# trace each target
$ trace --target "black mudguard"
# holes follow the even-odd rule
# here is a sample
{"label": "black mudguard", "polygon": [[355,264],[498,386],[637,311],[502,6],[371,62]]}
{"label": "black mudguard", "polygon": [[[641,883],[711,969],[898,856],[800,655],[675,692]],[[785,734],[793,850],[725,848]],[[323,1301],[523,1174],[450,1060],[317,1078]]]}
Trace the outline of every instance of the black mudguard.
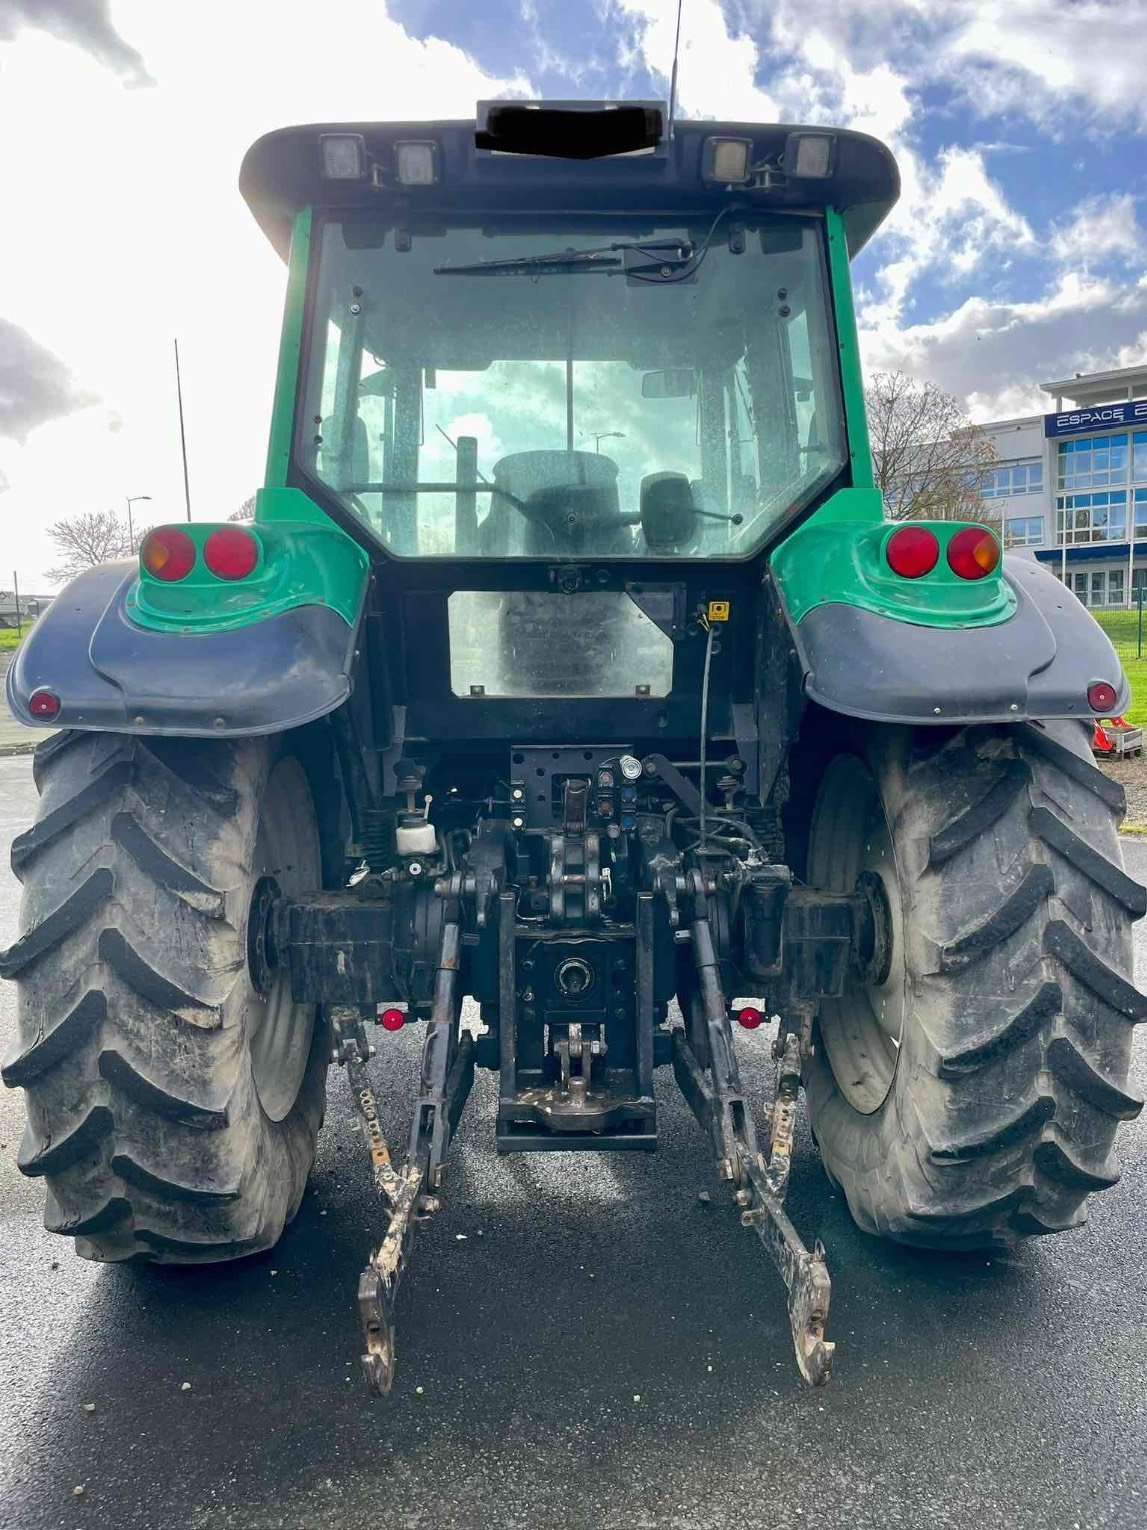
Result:
{"label": "black mudguard", "polygon": [[814,607],[792,627],[807,696],[829,710],[873,721],[941,724],[1096,716],[1087,700],[1087,688],[1097,681],[1108,681],[1118,696],[1112,712],[1119,714],[1130,701],[1130,689],[1113,646],[1090,614],[1056,577],[1031,558],[1007,556],[1003,571],[1017,598],[1017,611],[1007,620],[992,626],[957,629],[928,627],[895,620],[836,601]]}
{"label": "black mudguard", "polygon": [[[303,725],[334,710],[348,697],[356,634],[339,613],[321,604],[302,605],[233,630],[212,632],[157,632],[132,623],[124,601],[135,576],[135,562],[99,565],[81,575],[57,597],[22,644],[7,674],[7,701],[15,717],[32,726],[160,735],[232,737],[274,733]],[[31,715],[28,700],[40,688],[51,690],[60,700],[60,711],[51,721]]]}

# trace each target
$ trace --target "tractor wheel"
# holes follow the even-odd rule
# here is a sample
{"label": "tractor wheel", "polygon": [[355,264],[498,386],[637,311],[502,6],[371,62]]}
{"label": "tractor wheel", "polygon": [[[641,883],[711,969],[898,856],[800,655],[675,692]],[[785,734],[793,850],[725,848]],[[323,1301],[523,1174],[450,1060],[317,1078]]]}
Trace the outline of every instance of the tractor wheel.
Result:
{"label": "tractor wheel", "polygon": [[839,999],[822,1001],[806,1082],[811,1122],[828,1174],[844,1192],[854,1219],[866,1230],[919,1246],[969,1249],[1071,1228],[1085,1221],[1087,1194],[1113,1185],[1120,1175],[1112,1150],[1118,1124],[1137,1115],[1143,1102],[1128,1084],[1133,1022],[1147,1018],[1147,1002],[1132,985],[1132,923],[1147,907],[1146,892],[1123,872],[1117,831],[1124,809],[1123,791],[1091,762],[1087,729],[1076,722],[977,727],[942,733],[871,725],[845,728],[809,769],[806,878],[814,886],[846,893],[878,878],[887,900],[883,921],[890,937]]}
{"label": "tractor wheel", "polygon": [[19,1038],[2,1078],[26,1090],[28,1124],[17,1162],[24,1173],[46,1179],[45,1226],[74,1238],[83,1258],[183,1263],[231,1260],[271,1247],[298,1207],[311,1165],[323,1108],[327,1046],[314,1006],[295,1004],[282,974],[256,991],[248,964],[247,925],[253,897],[272,875],[286,894],[321,885],[319,839],[307,778],[300,762],[271,739],[211,742],[59,733],[37,749],[33,770],[42,798],[37,821],[12,847],[12,866],[23,883],[21,938],[0,960],[0,972],[17,980]]}

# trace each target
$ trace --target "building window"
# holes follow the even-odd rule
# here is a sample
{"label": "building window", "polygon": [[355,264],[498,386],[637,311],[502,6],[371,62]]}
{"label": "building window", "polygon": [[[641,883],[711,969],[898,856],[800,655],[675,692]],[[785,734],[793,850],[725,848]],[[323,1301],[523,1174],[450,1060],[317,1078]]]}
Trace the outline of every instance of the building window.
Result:
{"label": "building window", "polygon": [[[1004,545],[1009,548],[1018,546],[1039,545],[1044,541],[1044,521],[1042,515],[1032,517],[1007,517],[1004,522]],[[1147,519],[1147,503],[1144,504],[1144,514]]]}
{"label": "building window", "polygon": [[1125,539],[1127,535],[1127,490],[1109,492],[1060,496],[1057,502],[1057,543],[1082,543]]}
{"label": "building window", "polygon": [[1043,465],[1039,459],[1027,461],[1006,463],[984,473],[981,478],[980,491],[983,498],[990,499],[1041,492],[1043,487]]}
{"label": "building window", "polygon": [[1063,441],[1058,444],[1058,487],[1061,491],[1104,487],[1128,482],[1128,436],[1126,432],[1103,437]]}
{"label": "building window", "polygon": [[1112,570],[1091,570],[1068,574],[1067,584],[1081,602],[1090,608],[1121,606],[1125,603],[1125,570],[1120,568]]}
{"label": "building window", "polygon": [[1136,482],[1147,482],[1147,432],[1140,431],[1133,435],[1133,450],[1132,479]]}
{"label": "building window", "polygon": [[1147,488],[1140,488],[1133,491],[1133,534],[1136,539],[1147,538]]}

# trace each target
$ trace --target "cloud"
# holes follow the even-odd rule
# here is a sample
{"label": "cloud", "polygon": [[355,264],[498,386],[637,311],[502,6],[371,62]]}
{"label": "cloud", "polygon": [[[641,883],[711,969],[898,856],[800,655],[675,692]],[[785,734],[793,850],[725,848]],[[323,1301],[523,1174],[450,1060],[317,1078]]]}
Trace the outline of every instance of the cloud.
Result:
{"label": "cloud", "polygon": [[15,324],[0,318],[0,435],[22,444],[30,431],[41,425],[69,414],[93,402],[93,397],[79,389],[64,363]]}
{"label": "cloud", "polygon": [[1050,246],[1052,254],[1061,264],[1086,271],[1113,262],[1126,265],[1142,262],[1145,250],[1144,233],[1138,222],[1133,199],[1129,193],[1092,197],[1075,209],[1069,218],[1053,227]]}
{"label": "cloud", "polygon": [[740,0],[755,35],[768,39],[773,52],[801,60],[820,80],[822,89],[835,77],[838,98],[843,99],[843,83],[852,72],[874,75],[887,60],[894,60],[899,78],[961,94],[965,108],[982,119],[1016,113],[1055,136],[1082,131],[1097,137],[1117,124],[1147,125],[1147,100],[1142,87],[1142,49],[1136,46],[1147,20],[1147,0],[991,0],[822,0],[812,11],[804,0]]}
{"label": "cloud", "polygon": [[945,0],[935,7],[947,20],[944,52],[951,66],[968,66],[963,76],[970,101],[984,113],[1021,112],[1052,133],[1064,132],[1066,111],[1086,106],[1110,121],[1132,121],[1147,129],[1147,97],[1143,89],[1143,30],[1147,23],[1146,0],[1072,0]]}
{"label": "cloud", "polygon": [[0,0],[0,40],[12,42],[22,27],[36,27],[91,54],[97,61],[117,75],[129,86],[154,85],[140,53],[121,37],[111,21],[108,0]]}
{"label": "cloud", "polygon": [[[733,18],[733,27],[719,0],[692,0],[682,9],[679,58],[677,112],[680,116],[719,116],[727,120],[776,120],[779,114],[776,97],[755,84],[760,52],[750,29]],[[673,62],[677,7],[662,0],[619,0],[618,9],[637,25],[637,49],[649,71],[665,81],[666,96]]]}
{"label": "cloud", "polygon": [[1140,363],[1147,350],[1147,281],[1132,285],[1073,271],[1063,273],[1034,300],[1007,302],[972,297],[938,320],[899,328],[894,324],[861,325],[861,344],[869,370],[901,369],[917,377],[927,377],[966,402],[974,418],[980,421],[1046,411],[1049,401],[1038,385],[1055,377]]}

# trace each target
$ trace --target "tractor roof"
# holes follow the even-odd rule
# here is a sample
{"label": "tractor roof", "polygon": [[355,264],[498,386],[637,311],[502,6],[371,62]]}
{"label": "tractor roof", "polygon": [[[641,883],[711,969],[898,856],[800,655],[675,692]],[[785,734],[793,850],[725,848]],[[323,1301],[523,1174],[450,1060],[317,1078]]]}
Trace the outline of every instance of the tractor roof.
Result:
{"label": "tractor roof", "polygon": [[[875,138],[852,131],[773,124],[674,122],[672,133],[643,152],[580,158],[524,152],[495,152],[484,146],[483,117],[496,109],[493,103],[479,109],[478,121],[318,124],[285,128],[265,134],[246,152],[240,175],[240,191],[274,247],[286,257],[294,215],[307,205],[328,210],[372,208],[384,218],[438,217],[438,221],[483,214],[636,212],[703,213],[733,202],[746,211],[839,209],[843,215],[851,256],[857,253],[885,217],[899,195],[899,174],[892,153]],[[363,179],[331,179],[324,176],[321,137],[358,135],[364,154]],[[709,175],[715,140],[747,140],[753,174],[748,184],[726,185]],[[399,144],[434,144],[434,183],[398,185],[396,166]],[[826,175],[798,177],[789,173],[795,134],[830,139]],[[602,122],[609,113],[590,109],[585,114]],[[651,111],[648,120],[661,124],[660,113]]]}

